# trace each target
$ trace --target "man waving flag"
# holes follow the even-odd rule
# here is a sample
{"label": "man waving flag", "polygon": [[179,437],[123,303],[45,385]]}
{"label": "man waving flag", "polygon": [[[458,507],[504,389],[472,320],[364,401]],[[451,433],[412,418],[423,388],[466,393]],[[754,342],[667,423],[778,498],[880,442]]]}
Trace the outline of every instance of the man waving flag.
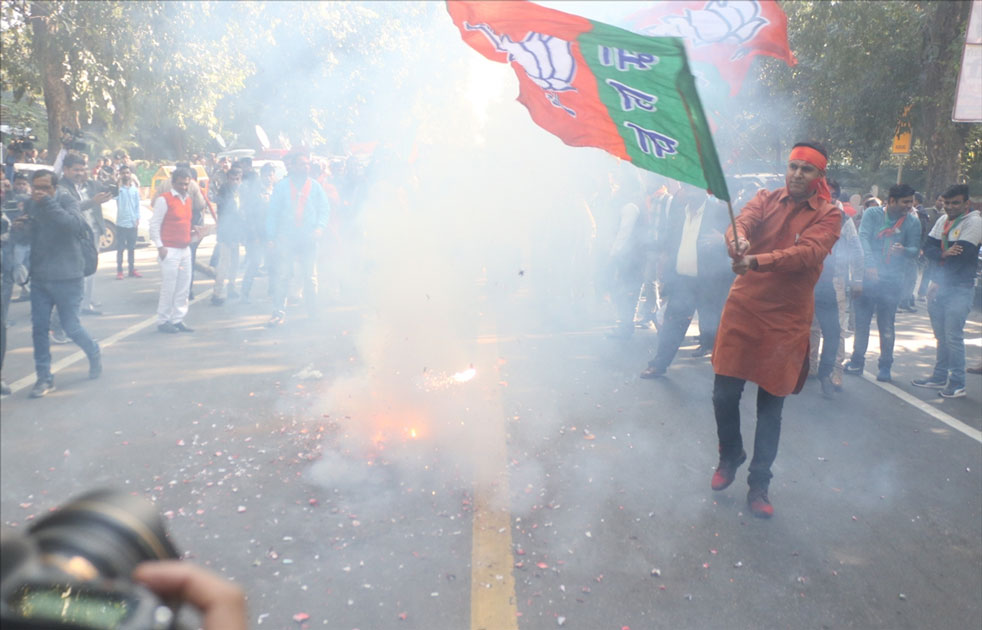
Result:
{"label": "man waving flag", "polygon": [[682,39],[670,37],[648,37],[527,2],[491,2],[448,0],[447,9],[465,42],[490,60],[511,64],[521,85],[518,100],[527,108],[534,122],[572,146],[598,147],[641,168],[706,189],[721,200],[729,201],[724,177],[689,67]]}

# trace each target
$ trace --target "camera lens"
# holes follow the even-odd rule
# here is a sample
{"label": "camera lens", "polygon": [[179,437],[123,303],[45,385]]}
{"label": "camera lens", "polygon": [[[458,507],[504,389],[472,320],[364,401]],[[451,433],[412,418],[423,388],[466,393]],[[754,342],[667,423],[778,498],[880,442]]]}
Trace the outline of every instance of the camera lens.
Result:
{"label": "camera lens", "polygon": [[167,536],[162,522],[154,506],[143,498],[114,490],[98,490],[82,496],[35,523],[29,530],[47,564],[52,565],[80,579],[91,579],[97,576],[105,578],[128,578],[135,566],[144,561],[178,558],[178,554]]}

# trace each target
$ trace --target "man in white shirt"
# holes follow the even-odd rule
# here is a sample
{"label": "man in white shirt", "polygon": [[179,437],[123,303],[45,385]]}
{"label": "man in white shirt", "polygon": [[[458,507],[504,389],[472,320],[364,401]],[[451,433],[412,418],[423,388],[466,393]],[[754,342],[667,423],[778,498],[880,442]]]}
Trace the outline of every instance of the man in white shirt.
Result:
{"label": "man in white shirt", "polygon": [[683,341],[694,314],[698,310],[700,344],[693,356],[701,357],[711,353],[722,309],[732,277],[723,240],[723,232],[726,228],[728,215],[719,202],[697,189],[686,186],[673,199],[665,226],[659,235],[659,251],[662,255],[663,285],[667,301],[664,322],[660,329],[656,354],[640,377],[650,379],[664,376]]}
{"label": "man in white shirt", "polygon": [[188,311],[189,291],[191,280],[192,201],[189,191],[192,174],[189,169],[176,168],[171,175],[171,190],[162,194],[154,200],[153,213],[149,228],[151,242],[157,247],[162,277],[157,316],[158,330],[163,333],[194,332],[182,322]]}

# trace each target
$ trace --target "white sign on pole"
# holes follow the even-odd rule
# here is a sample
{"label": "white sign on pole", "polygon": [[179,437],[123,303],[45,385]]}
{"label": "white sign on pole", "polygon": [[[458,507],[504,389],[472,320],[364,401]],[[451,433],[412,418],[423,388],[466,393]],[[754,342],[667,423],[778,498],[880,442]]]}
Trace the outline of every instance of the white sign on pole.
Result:
{"label": "white sign on pole", "polygon": [[982,0],[973,0],[959,77],[956,92],[952,118],[953,122],[961,122],[978,123],[982,122]]}

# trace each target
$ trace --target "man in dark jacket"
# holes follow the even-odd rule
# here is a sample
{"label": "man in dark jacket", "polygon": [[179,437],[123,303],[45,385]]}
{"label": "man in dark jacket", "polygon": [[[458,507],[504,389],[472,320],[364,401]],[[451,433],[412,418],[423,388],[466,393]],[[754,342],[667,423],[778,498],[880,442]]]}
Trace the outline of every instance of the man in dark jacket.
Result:
{"label": "man in dark jacket", "polygon": [[694,313],[698,310],[699,322],[699,347],[693,355],[700,357],[711,354],[722,310],[732,278],[725,249],[721,244],[728,222],[725,207],[701,191],[690,187],[683,187],[672,201],[665,227],[660,233],[658,250],[662,253],[663,285],[667,300],[664,322],[659,332],[656,354],[642,374],[642,378],[658,378],[664,376],[684,339]]}
{"label": "man in dark jacket", "polygon": [[[90,179],[86,154],[68,153],[63,162],[63,177],[59,183],[59,188],[63,190],[75,200],[82,215],[92,231],[96,249],[98,252],[100,236],[105,232],[105,224],[102,212],[102,204],[113,198],[109,192],[104,191],[101,185]],[[83,301],[80,312],[86,315],[102,315],[96,308],[96,304],[93,299],[93,289],[94,275],[84,279]]]}
{"label": "man in dark jacket", "polygon": [[77,203],[71,195],[56,188],[58,177],[49,170],[34,171],[32,178],[32,196],[25,209],[30,218],[29,227],[31,234],[31,309],[35,366],[38,380],[29,394],[33,398],[40,398],[54,389],[51,361],[49,331],[52,311],[56,306],[64,331],[85,353],[89,360],[89,378],[98,378],[102,371],[101,353],[98,345],[81,325],[79,315],[84,288],[84,263],[79,233],[89,234],[86,222],[80,211]]}

